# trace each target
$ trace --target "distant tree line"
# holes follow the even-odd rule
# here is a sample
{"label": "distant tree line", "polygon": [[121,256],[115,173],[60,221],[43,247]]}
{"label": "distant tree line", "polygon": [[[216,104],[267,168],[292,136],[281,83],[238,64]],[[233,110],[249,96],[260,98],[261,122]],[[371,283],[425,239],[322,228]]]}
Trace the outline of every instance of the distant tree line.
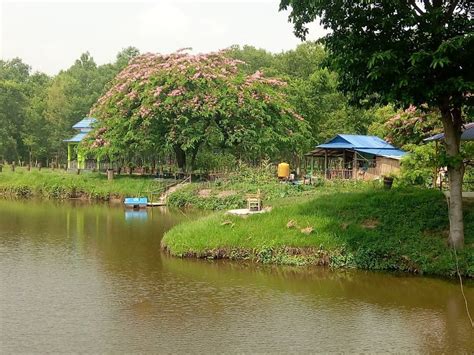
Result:
{"label": "distant tree line", "polygon": [[8,161],[39,162],[64,162],[66,158],[66,150],[63,140],[70,137],[73,132],[71,126],[89,113],[91,107],[106,89],[109,82],[121,70],[125,67],[130,59],[139,53],[136,48],[130,47],[125,49],[118,54],[114,63],[102,65],[97,65],[89,53],[82,54],[71,67],[52,77],[42,73],[31,71],[31,67],[18,58],[6,61],[0,59],[0,160]]}
{"label": "distant tree line", "polygon": [[[261,77],[276,78],[285,83],[284,100],[274,100],[276,91],[260,90],[260,94],[270,98],[279,107],[286,107],[305,120],[305,133],[295,140],[283,140],[283,126],[277,124],[285,121],[267,121],[261,116],[260,126],[274,128],[273,137],[270,131],[246,131],[239,142],[236,121],[228,120],[235,125],[222,126],[224,120],[207,121],[206,130],[191,132],[190,127],[198,128],[199,122],[190,110],[178,113],[194,122],[194,126],[177,126],[173,128],[186,133],[180,146],[172,145],[170,135],[165,143],[162,139],[166,133],[161,136],[147,137],[144,131],[137,131],[124,120],[115,126],[116,141],[129,151],[117,153],[118,145],[100,151],[109,158],[120,156],[122,165],[145,165],[153,161],[164,161],[171,155],[183,165],[183,155],[180,151],[190,150],[188,164],[204,169],[211,169],[220,165],[234,165],[236,158],[253,163],[265,159],[296,159],[306,149],[323,142],[338,133],[368,134],[373,133],[401,144],[413,142],[399,141],[388,131],[386,123],[399,113],[391,106],[351,105],[351,98],[338,89],[339,79],[328,63],[328,54],[322,45],[312,42],[305,42],[294,49],[276,54],[250,46],[231,46],[225,55],[242,63],[234,79],[245,76],[250,77],[258,72]],[[114,63],[97,65],[89,53],[85,53],[69,68],[52,77],[42,73],[32,72],[30,67],[18,58],[7,61],[0,60],[0,160],[47,163],[64,163],[66,158],[66,148],[63,140],[73,135],[72,125],[89,114],[98,100],[112,88],[118,74],[126,68],[129,62],[140,54],[136,48],[130,47],[120,51]],[[126,138],[141,139],[130,146],[119,134],[118,129],[131,131]],[[92,112],[99,120],[110,115],[103,108]],[[202,87],[197,91],[189,91],[204,96],[206,87]],[[260,114],[264,112],[273,117],[275,114],[260,106]],[[221,123],[221,131],[212,130],[216,123]],[[225,103],[224,97],[214,96],[220,102]],[[198,146],[199,153],[192,154],[191,150]],[[166,115],[162,108],[154,114]],[[246,115],[258,115],[247,110]],[[183,78],[173,77],[178,83]],[[163,79],[165,72],[158,75]],[[212,145],[209,141],[221,143]],[[398,136],[406,137],[406,132]],[[128,112],[123,118],[130,117]],[[432,130],[425,130],[428,135]],[[242,110],[237,114],[244,115]]]}

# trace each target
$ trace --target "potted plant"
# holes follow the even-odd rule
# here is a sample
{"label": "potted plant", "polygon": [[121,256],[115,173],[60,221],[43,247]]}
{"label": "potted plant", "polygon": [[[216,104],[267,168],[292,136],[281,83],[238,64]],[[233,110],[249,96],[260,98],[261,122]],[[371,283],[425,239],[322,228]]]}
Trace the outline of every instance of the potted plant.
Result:
{"label": "potted plant", "polygon": [[384,188],[388,189],[392,189],[391,188],[393,184],[394,178],[395,180],[396,175],[392,173],[388,174],[383,176],[383,182]]}

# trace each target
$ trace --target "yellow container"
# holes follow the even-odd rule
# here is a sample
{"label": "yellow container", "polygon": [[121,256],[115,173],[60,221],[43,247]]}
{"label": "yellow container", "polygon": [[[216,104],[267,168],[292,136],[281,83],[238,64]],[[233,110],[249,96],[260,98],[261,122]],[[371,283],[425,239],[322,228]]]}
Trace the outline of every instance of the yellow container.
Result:
{"label": "yellow container", "polygon": [[278,174],[278,178],[288,178],[290,174],[290,168],[288,163],[282,163],[278,164],[278,170],[277,168]]}

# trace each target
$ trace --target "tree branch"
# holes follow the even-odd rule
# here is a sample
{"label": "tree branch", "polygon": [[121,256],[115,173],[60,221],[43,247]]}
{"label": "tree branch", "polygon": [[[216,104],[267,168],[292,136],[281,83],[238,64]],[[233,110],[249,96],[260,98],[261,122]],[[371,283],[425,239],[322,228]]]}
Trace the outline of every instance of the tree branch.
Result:
{"label": "tree branch", "polygon": [[445,16],[444,23],[447,23],[453,15],[454,11],[459,3],[459,0],[453,0],[450,4]]}
{"label": "tree branch", "polygon": [[416,3],[416,0],[410,0],[409,3],[414,9],[416,12],[418,16],[420,16],[424,14],[424,13]]}

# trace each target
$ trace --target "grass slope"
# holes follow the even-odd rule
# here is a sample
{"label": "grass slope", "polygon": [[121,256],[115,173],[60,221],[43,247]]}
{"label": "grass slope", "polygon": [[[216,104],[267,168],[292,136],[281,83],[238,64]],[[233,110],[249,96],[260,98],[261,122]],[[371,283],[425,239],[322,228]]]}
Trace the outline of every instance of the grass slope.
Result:
{"label": "grass slope", "polygon": [[108,181],[105,175],[97,173],[82,173],[79,175],[59,170],[42,169],[40,172],[36,168],[29,172],[24,168],[18,168],[13,172],[4,168],[0,175],[0,195],[25,198],[34,197],[38,197],[58,199],[77,198],[86,198],[107,200],[112,197],[119,198],[126,196],[136,196],[145,195],[150,188],[156,188],[157,186],[151,178],[138,176],[116,176],[113,181]]}
{"label": "grass slope", "polygon": [[[454,274],[455,267],[454,256],[446,244],[448,225],[446,201],[441,193],[433,190],[397,189],[389,191],[371,189],[359,192],[334,192],[311,197],[289,200],[269,213],[243,218],[217,213],[192,222],[179,225],[166,234],[162,242],[163,248],[175,256],[191,256],[205,258],[251,259],[259,262],[298,265],[311,264],[381,270],[397,270],[449,276]],[[458,254],[462,273],[474,278],[474,204],[466,204],[465,220],[466,248]],[[315,229],[309,234],[304,234],[301,230],[308,227]]]}

